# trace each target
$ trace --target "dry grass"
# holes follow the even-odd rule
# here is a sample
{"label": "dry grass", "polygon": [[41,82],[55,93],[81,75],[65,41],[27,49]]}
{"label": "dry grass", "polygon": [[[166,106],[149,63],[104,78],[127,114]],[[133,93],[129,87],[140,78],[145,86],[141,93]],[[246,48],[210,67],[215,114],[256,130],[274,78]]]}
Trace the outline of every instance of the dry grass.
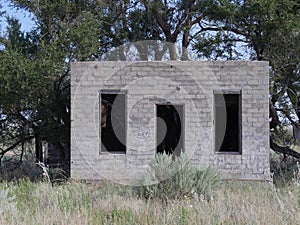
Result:
{"label": "dry grass", "polygon": [[[0,225],[13,224],[49,224],[53,225],[68,224],[124,224],[128,225],[153,224],[169,225],[176,224],[180,225],[189,224],[262,224],[300,224],[300,165],[292,161],[272,157],[274,170],[278,170],[277,186],[264,183],[241,183],[237,182],[223,183],[213,192],[209,200],[201,196],[196,196],[175,200],[146,199],[138,195],[137,189],[127,186],[122,186],[103,181],[87,183],[76,181],[53,185],[46,181],[38,181],[36,174],[41,174],[41,168],[29,163],[19,167],[19,171],[15,171],[10,175],[4,166],[0,172]],[[28,173],[30,179],[18,179]],[[283,168],[289,168],[288,173]]]}
{"label": "dry grass", "polygon": [[6,209],[0,216],[0,224],[131,224],[228,224],[300,224],[300,187],[295,183],[282,189],[278,189],[270,185],[258,183],[229,183],[225,184],[215,192],[214,197],[209,201],[198,199],[171,200],[166,203],[161,201],[152,199],[148,200],[139,197],[134,193],[130,187],[124,187],[104,182],[96,184],[94,183],[87,184],[78,182],[72,182],[61,185],[54,185],[44,182],[31,182],[28,180],[21,180],[16,183],[0,183],[0,191],[6,188],[10,190],[9,195],[16,198],[9,203],[14,207]]}

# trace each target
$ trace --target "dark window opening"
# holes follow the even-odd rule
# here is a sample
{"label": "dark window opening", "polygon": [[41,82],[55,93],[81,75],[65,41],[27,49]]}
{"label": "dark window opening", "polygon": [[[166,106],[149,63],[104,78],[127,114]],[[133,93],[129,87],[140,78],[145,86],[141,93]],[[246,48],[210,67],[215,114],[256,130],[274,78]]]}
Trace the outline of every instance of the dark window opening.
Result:
{"label": "dark window opening", "polygon": [[172,105],[166,104],[168,105],[157,105],[157,133],[156,137],[157,145],[157,153],[162,153],[164,152],[168,154],[173,154],[177,156],[180,155],[180,152],[183,151],[183,135],[184,137],[183,128],[183,105]]}
{"label": "dark window opening", "polygon": [[217,152],[241,152],[241,117],[240,94],[214,94],[215,112],[215,144]]}
{"label": "dark window opening", "polygon": [[118,152],[126,153],[126,124],[125,103],[125,94],[118,93],[110,94],[105,93],[101,93],[101,124],[100,128],[101,140],[101,152]]}

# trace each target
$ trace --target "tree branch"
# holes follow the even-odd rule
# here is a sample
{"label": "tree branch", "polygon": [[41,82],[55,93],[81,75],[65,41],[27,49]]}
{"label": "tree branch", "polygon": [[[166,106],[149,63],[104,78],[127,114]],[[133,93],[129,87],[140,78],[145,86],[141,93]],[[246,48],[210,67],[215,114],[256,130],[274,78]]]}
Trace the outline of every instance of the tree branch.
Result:
{"label": "tree branch", "polygon": [[8,152],[16,147],[20,144],[24,142],[29,141],[35,137],[33,136],[29,136],[25,138],[23,138],[17,141],[12,145],[4,150],[3,149],[0,153],[0,163],[1,165],[1,161],[4,155]]}
{"label": "tree branch", "polygon": [[190,0],[185,3],[185,5],[184,10],[182,11],[184,11],[181,17],[178,22],[174,32],[173,33],[174,36],[176,36],[180,33],[182,29],[182,24],[184,28],[188,22],[189,24],[190,16],[189,17],[188,12],[192,4],[194,4],[195,0]]}
{"label": "tree branch", "polygon": [[270,148],[276,152],[279,153],[286,155],[288,155],[294,157],[298,159],[300,159],[300,153],[299,153],[296,151],[295,151],[287,146],[280,146],[273,141],[271,137],[270,140]]}

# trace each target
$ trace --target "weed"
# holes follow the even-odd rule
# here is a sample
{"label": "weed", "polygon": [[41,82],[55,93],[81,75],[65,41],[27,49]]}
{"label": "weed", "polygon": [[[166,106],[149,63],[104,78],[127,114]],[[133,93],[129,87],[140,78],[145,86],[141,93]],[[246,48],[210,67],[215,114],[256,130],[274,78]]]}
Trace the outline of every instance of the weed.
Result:
{"label": "weed", "polygon": [[300,164],[297,160],[296,167],[296,168],[293,173],[293,179],[294,183],[298,186],[300,186]]}
{"label": "weed", "polygon": [[[196,198],[192,195],[185,197],[172,196],[166,201],[159,201],[158,197],[146,199],[142,196],[138,197],[132,193],[131,187],[113,184],[108,182],[93,183],[69,182],[58,185],[52,185],[47,182],[32,182],[28,178],[14,182],[0,184],[1,200],[1,210],[4,201],[8,206],[0,217],[0,224],[83,224],[158,224],[167,225],[178,224],[182,225],[187,224],[300,224],[299,186],[295,185],[280,189],[257,183],[253,184],[245,183],[224,182],[219,188],[213,190],[214,199],[210,201],[201,199],[201,195]],[[210,176],[202,174],[203,177]]]}
{"label": "weed", "polygon": [[6,188],[8,189],[4,189],[0,190],[0,216],[5,213],[14,209],[15,205],[15,196],[11,196],[10,193],[10,189]]}

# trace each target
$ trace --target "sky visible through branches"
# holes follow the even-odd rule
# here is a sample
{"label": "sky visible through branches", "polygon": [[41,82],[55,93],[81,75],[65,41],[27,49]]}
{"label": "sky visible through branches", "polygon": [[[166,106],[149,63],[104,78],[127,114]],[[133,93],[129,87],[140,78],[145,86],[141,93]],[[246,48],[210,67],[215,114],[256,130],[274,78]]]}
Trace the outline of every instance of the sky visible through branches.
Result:
{"label": "sky visible through branches", "polygon": [[5,14],[0,17],[0,30],[2,34],[6,29],[7,24],[6,21],[6,16],[13,17],[19,20],[21,24],[21,31],[30,31],[35,25],[35,23],[33,19],[33,15],[23,9],[18,9],[14,8],[11,2],[7,0],[0,0],[0,4],[2,7],[1,9],[0,7],[0,11],[5,11]]}

